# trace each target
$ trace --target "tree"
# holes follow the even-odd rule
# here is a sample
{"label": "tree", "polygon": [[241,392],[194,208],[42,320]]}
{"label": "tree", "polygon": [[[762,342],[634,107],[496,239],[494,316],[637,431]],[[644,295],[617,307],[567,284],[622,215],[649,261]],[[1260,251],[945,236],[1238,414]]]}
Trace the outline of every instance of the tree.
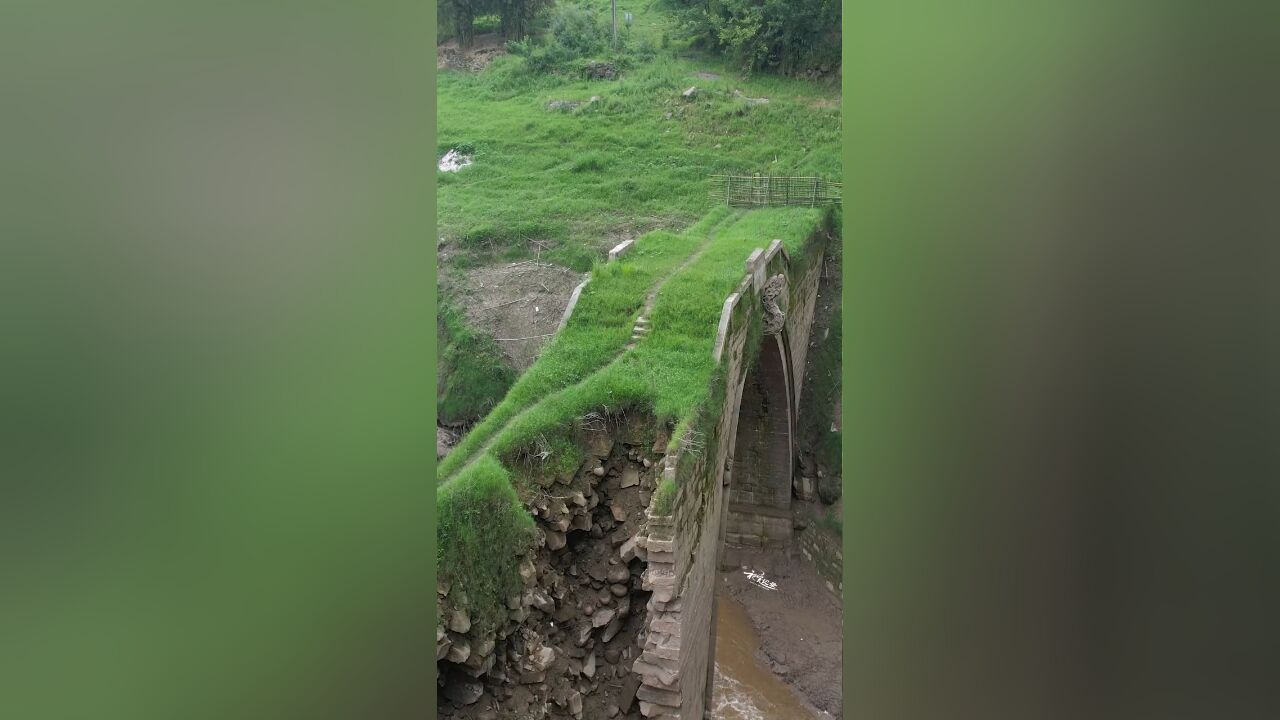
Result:
{"label": "tree", "polygon": [[773,70],[787,74],[797,74],[812,70],[828,71],[840,63],[840,31],[841,7],[838,0],[670,0],[675,5],[683,32],[697,43],[721,52],[748,70]]}
{"label": "tree", "polygon": [[439,0],[437,7],[438,26],[450,28],[452,32],[452,37],[456,39],[460,47],[470,47],[474,39],[474,21],[476,16],[483,13],[482,5],[490,0]]}

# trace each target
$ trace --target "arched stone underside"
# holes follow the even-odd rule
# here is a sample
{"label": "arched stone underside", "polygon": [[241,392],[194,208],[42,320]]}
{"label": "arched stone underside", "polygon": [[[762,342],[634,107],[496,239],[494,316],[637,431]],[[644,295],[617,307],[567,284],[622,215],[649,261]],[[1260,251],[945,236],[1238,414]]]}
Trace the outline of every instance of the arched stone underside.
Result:
{"label": "arched stone underside", "polygon": [[[745,279],[724,302],[713,358],[723,366],[724,398],[715,428],[663,461],[663,478],[681,477],[670,515],[647,514],[646,527],[634,542],[646,556],[645,587],[653,593],[647,605],[647,633],[633,670],[642,680],[636,695],[645,718],[704,720],[710,707],[714,675],[715,594],[722,561],[732,562],[734,550],[783,544],[790,541],[793,454],[792,435],[800,405],[804,364],[822,264],[822,243],[810,245],[802,262],[792,260],[778,240],[747,258]],[[758,354],[747,344],[759,342]]]}
{"label": "arched stone underside", "polygon": [[738,411],[736,432],[731,451],[732,462],[728,514],[724,541],[731,547],[762,547],[784,545],[790,541],[792,529],[791,514],[794,410],[789,379],[791,374],[782,335],[763,336],[757,360],[744,379]]}

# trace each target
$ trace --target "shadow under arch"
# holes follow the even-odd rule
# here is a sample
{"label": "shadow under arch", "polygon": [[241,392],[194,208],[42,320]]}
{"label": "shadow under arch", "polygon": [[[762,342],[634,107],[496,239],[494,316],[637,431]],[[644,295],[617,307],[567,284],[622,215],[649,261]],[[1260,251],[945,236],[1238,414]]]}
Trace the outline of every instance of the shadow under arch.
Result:
{"label": "shadow under arch", "polygon": [[[721,516],[717,567],[736,566],[733,550],[737,548],[780,546],[790,543],[792,522],[790,514],[794,460],[793,437],[796,407],[789,341],[785,329],[777,334],[763,336],[756,360],[743,376],[735,397],[726,465],[722,470],[722,484],[727,486]],[[710,637],[705,690],[706,707],[712,707],[715,678],[716,631],[719,613],[713,603],[709,629]]]}

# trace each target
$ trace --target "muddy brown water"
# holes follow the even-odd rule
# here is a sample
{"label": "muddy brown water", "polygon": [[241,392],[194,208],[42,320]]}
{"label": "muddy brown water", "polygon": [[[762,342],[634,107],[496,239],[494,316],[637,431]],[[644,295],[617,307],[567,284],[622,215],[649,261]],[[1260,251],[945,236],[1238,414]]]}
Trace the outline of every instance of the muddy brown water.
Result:
{"label": "muddy brown water", "polygon": [[716,662],[716,674],[712,701],[713,717],[717,720],[804,720],[815,717],[804,705],[794,692],[755,657],[761,642],[744,607],[722,588],[717,591]]}

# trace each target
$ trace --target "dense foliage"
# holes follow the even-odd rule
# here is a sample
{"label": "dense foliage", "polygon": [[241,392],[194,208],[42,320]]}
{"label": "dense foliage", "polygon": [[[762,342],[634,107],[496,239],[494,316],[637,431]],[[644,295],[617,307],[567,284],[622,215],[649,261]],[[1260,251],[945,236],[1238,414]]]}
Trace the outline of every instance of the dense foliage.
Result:
{"label": "dense foliage", "polygon": [[498,29],[507,40],[521,40],[532,32],[535,21],[542,12],[551,5],[552,0],[440,0],[437,4],[437,17],[441,40],[449,37],[456,38],[461,46],[466,47],[471,44],[477,29],[489,30],[489,16],[498,18]]}
{"label": "dense foliage", "polygon": [[584,6],[557,6],[546,14],[547,30],[540,38],[509,42],[507,47],[512,53],[526,58],[526,68],[536,73],[566,72],[575,76],[581,76],[589,60],[606,60],[617,69],[653,59],[657,49],[647,40],[633,38],[629,27],[620,24],[616,47],[613,43],[608,19],[596,9]]}
{"label": "dense foliage", "polygon": [[745,70],[767,70],[788,74],[825,73],[839,67],[841,55],[841,5],[839,0],[668,0],[675,10],[681,29],[694,43],[721,52]]}

